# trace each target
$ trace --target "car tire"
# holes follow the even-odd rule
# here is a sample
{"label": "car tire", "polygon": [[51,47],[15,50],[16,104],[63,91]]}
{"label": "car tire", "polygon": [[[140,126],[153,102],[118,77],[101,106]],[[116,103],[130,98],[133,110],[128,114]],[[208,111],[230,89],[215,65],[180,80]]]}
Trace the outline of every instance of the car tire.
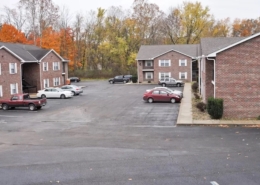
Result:
{"label": "car tire", "polygon": [[74,97],[76,94],[73,90],[72,92]]}
{"label": "car tire", "polygon": [[46,96],[47,95],[43,94],[41,96],[42,99],[46,98]]}
{"label": "car tire", "polygon": [[29,104],[29,110],[34,111],[36,107],[35,106],[34,104]]}
{"label": "car tire", "polygon": [[115,83],[113,81],[109,81],[110,85],[111,84]]}
{"label": "car tire", "polygon": [[153,101],[153,98],[148,98],[147,102],[148,100],[148,103],[153,103],[154,99]]}
{"label": "car tire", "polygon": [[123,82],[125,85],[126,81],[126,80],[124,80]]}
{"label": "car tire", "polygon": [[39,106],[38,105],[37,110],[39,110],[43,107],[41,106]]}
{"label": "car tire", "polygon": [[171,103],[176,103],[176,100],[173,98],[171,98],[170,102],[171,100]]}
{"label": "car tire", "polygon": [[63,94],[61,94],[60,97],[61,99],[65,99],[67,97]]}
{"label": "car tire", "polygon": [[181,84],[179,83],[177,83],[177,87],[181,87]]}
{"label": "car tire", "polygon": [[164,83],[163,82],[162,87],[166,87],[166,84]]}
{"label": "car tire", "polygon": [[2,104],[2,109],[4,110],[8,110],[9,108],[10,107],[6,104]]}

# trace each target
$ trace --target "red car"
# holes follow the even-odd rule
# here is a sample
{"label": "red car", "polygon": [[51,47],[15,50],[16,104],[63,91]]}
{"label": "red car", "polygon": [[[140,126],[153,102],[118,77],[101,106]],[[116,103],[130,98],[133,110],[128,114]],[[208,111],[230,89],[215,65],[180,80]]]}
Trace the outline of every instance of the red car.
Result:
{"label": "red car", "polygon": [[169,102],[173,103],[177,102],[181,102],[181,97],[175,94],[171,93],[168,92],[168,91],[161,89],[154,89],[150,91],[145,93],[143,97],[143,100],[148,102],[151,103],[156,102],[154,101],[165,102]]}

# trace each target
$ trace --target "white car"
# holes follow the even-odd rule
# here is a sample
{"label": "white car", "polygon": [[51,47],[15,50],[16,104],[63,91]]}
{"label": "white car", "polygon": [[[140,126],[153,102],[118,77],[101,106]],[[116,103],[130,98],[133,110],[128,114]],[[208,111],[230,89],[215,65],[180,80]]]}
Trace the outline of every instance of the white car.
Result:
{"label": "white car", "polygon": [[49,87],[42,90],[39,90],[37,94],[37,97],[46,98],[60,98],[62,99],[69,98],[73,97],[73,93],[70,91],[65,91],[60,88]]}
{"label": "white car", "polygon": [[[178,90],[171,89],[167,87],[154,87],[153,89],[163,89],[167,91],[171,91],[170,92],[179,96],[182,98],[183,98],[183,92]],[[146,92],[148,92],[152,90],[152,89],[147,89]]]}

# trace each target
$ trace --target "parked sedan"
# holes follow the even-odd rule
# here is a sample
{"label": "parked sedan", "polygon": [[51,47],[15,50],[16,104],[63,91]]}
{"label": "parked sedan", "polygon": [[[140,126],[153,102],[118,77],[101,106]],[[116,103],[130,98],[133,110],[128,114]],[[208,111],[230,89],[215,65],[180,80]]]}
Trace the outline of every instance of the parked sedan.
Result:
{"label": "parked sedan", "polygon": [[65,90],[63,91],[68,91],[72,92],[74,96],[77,95],[81,94],[82,92],[83,94],[83,89],[82,88],[75,85],[64,85],[66,86],[62,86],[61,89]]}
{"label": "parked sedan", "polygon": [[150,103],[157,102],[155,101],[162,102],[169,102],[173,103],[177,102],[181,102],[181,97],[175,94],[165,90],[161,89],[153,89],[148,92],[146,92],[143,96],[143,100]]}
{"label": "parked sedan", "polygon": [[78,77],[70,77],[69,80],[70,78],[70,82],[80,82],[80,78]]}
{"label": "parked sedan", "polygon": [[[182,99],[183,97],[183,92],[178,90],[171,89],[167,87],[154,87],[153,89],[162,89],[173,93],[181,97]],[[152,90],[152,89],[147,89],[146,92],[148,92]]]}
{"label": "parked sedan", "polygon": [[70,91],[64,91],[64,90],[60,88],[56,88],[50,87],[48,88],[46,88],[42,90],[38,91],[37,96],[37,97],[46,98],[62,98],[60,99],[71,98],[73,95],[74,94]]}

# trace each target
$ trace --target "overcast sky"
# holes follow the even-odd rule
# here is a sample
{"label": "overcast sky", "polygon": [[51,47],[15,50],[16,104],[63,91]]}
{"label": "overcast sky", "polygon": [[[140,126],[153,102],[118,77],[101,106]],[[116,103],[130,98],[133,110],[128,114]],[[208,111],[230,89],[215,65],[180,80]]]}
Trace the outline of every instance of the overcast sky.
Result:
{"label": "overcast sky", "polygon": [[[260,17],[260,0],[202,0],[198,1],[203,5],[203,7],[208,6],[210,9],[210,13],[214,15],[216,19],[223,19],[228,17],[232,20],[236,18],[244,19],[249,18],[255,19]],[[70,13],[75,13],[80,12],[84,13],[90,10],[96,10],[100,7],[106,9],[112,6],[120,6],[124,9],[127,9],[131,7],[134,1],[135,0],[53,0],[53,2],[61,7],[65,5],[70,11]],[[158,5],[163,12],[167,13],[170,7],[175,7],[182,4],[184,0],[147,0],[151,3],[154,3]],[[11,7],[15,7],[16,3],[20,0],[1,0],[0,8],[3,8],[5,6]],[[196,0],[185,0],[188,2],[196,2]]]}

